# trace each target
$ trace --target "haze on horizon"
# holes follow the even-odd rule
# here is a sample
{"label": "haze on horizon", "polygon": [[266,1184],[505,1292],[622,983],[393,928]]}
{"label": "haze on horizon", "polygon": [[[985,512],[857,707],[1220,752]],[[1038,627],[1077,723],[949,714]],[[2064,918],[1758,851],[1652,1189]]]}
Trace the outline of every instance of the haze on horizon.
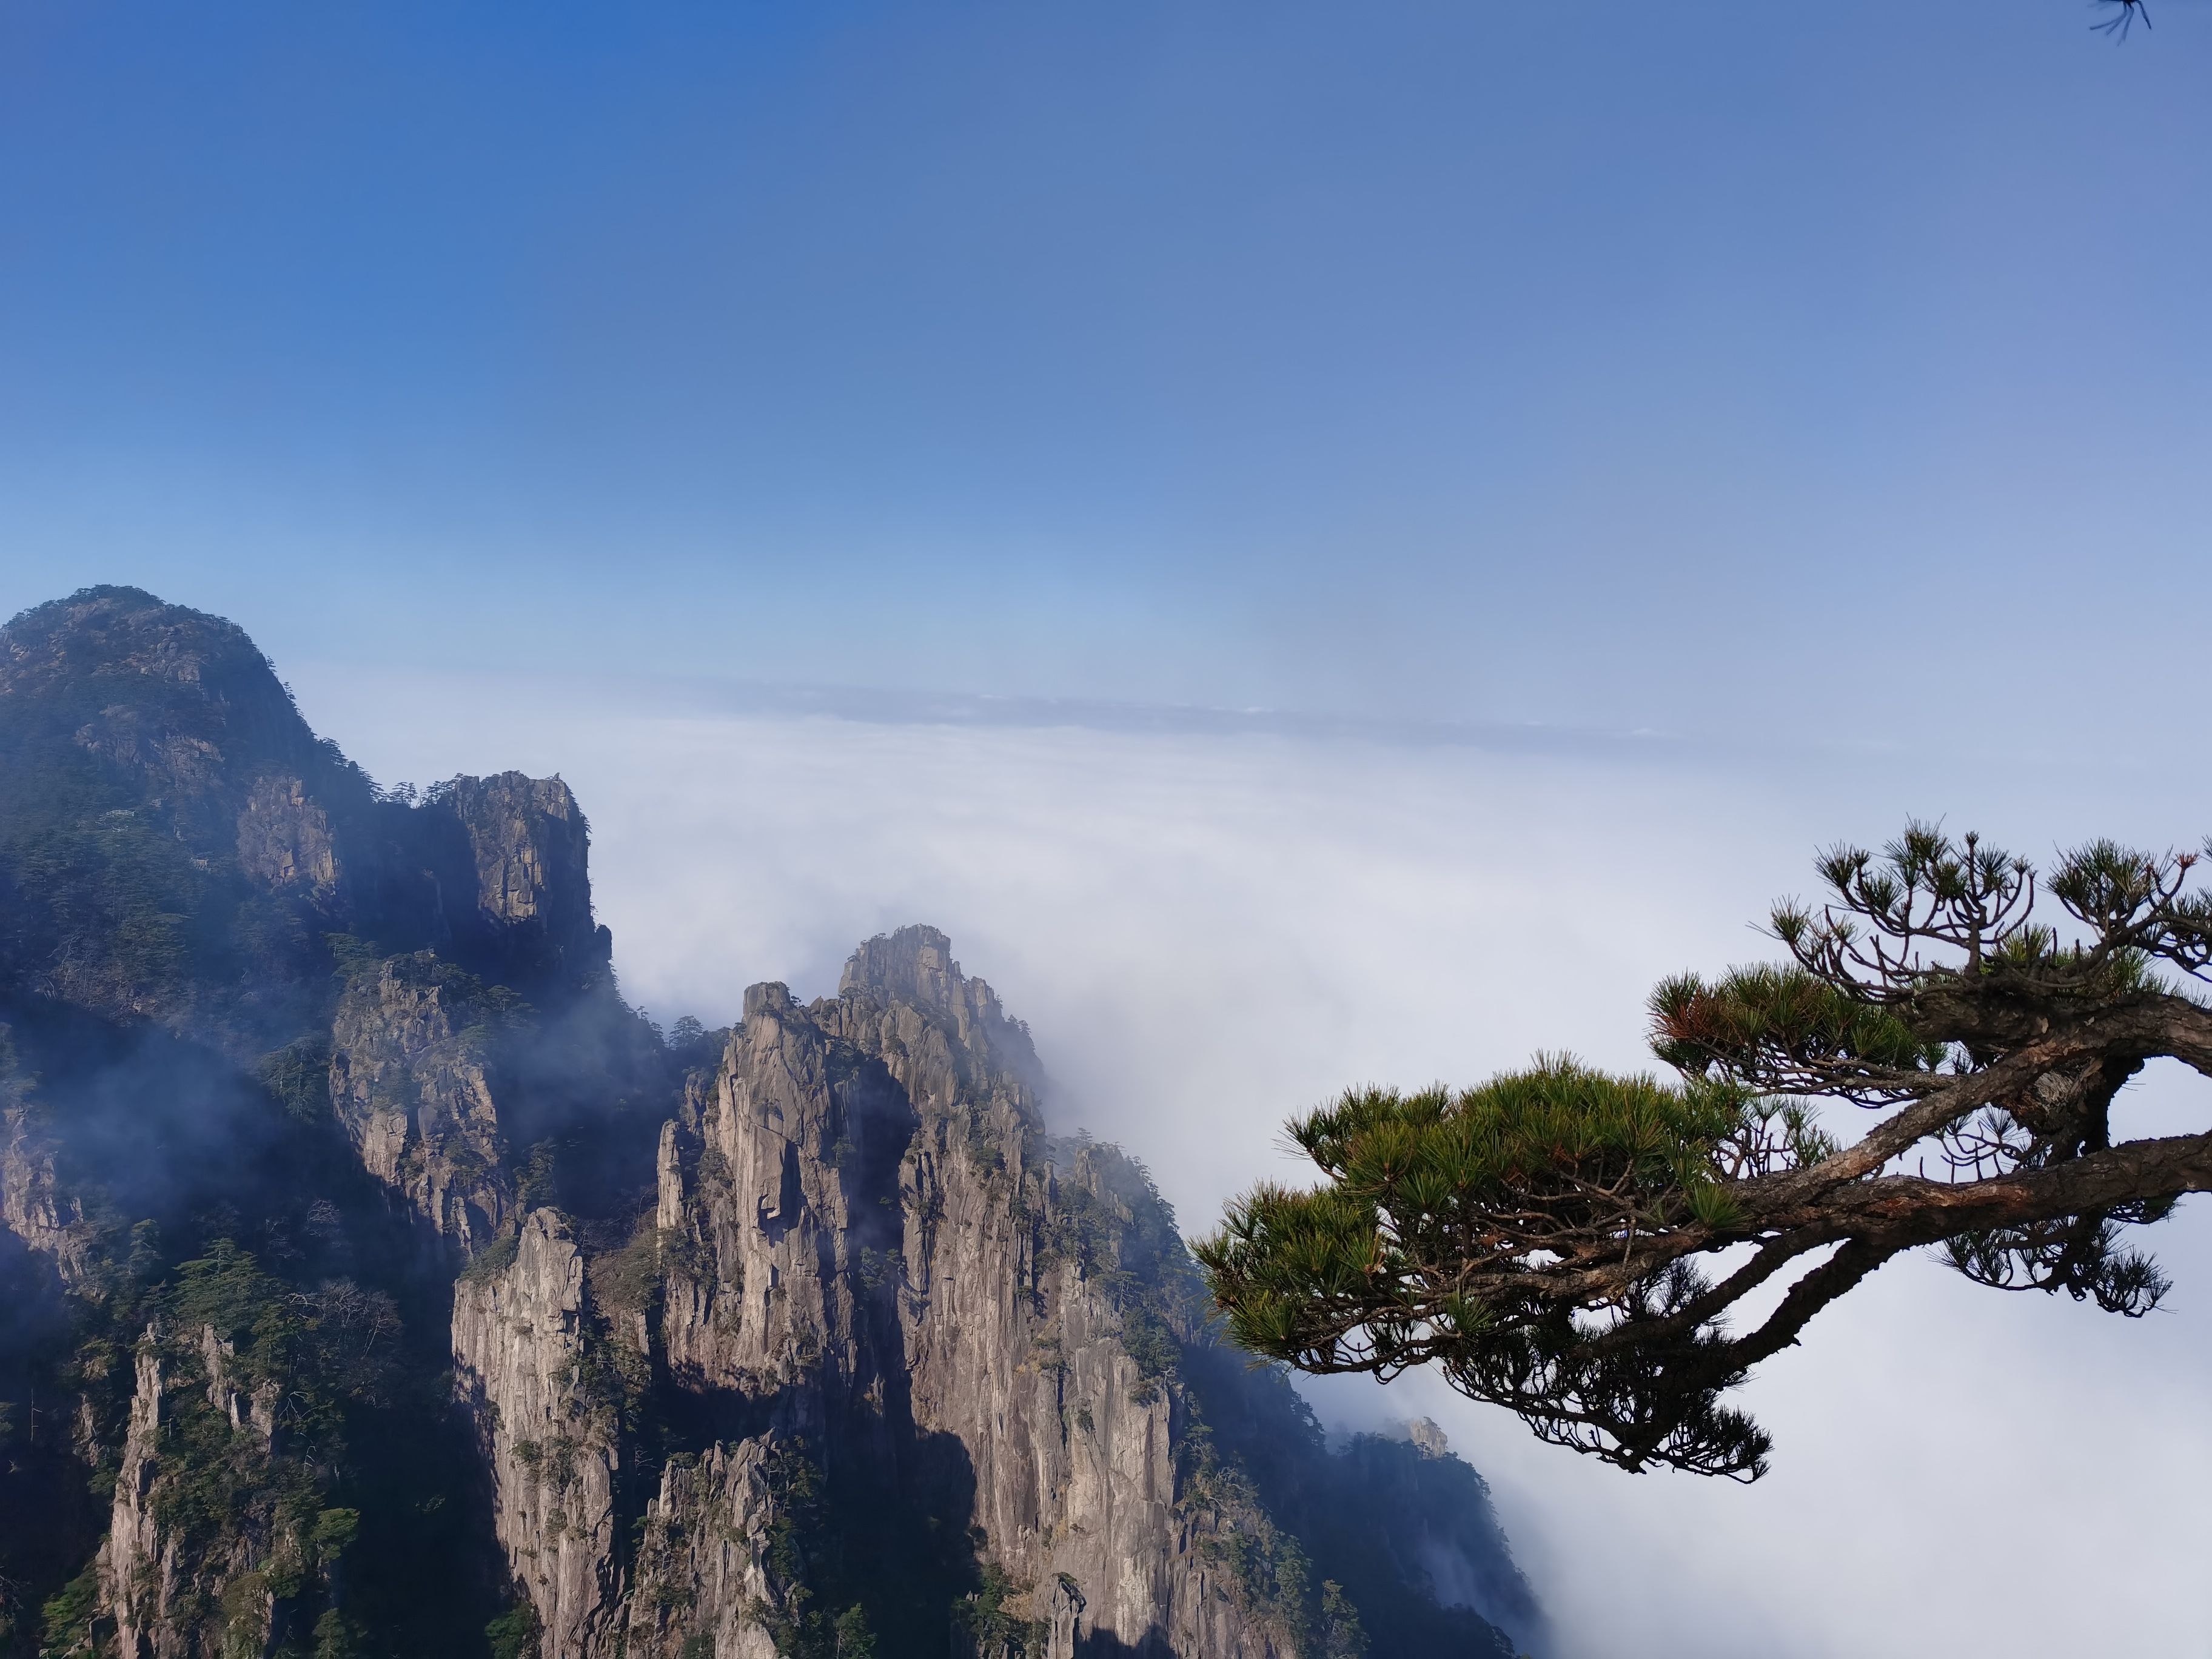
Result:
{"label": "haze on horizon", "polygon": [[[627,993],[659,1015],[726,1018],[751,979],[826,990],[845,950],[878,927],[928,920],[1034,1024],[1068,1112],[1146,1158],[1194,1232],[1277,1158],[1280,1119],[1354,1080],[1468,1080],[1549,1046],[1641,1066],[1640,997],[1656,974],[1759,956],[1749,923],[1836,837],[1880,840],[1908,814],[1948,815],[2034,855],[2092,833],[2189,843],[2212,826],[2196,711],[2211,507],[2212,7],[2171,0],[2123,47],[2078,3],[1323,8],[725,7],[235,6],[217,13],[0,2],[0,616],[94,582],[129,582],[241,623],[298,689],[308,718],[386,782],[512,767],[568,776],[595,823],[594,871]],[[1434,1413],[1493,1481],[1541,1593],[1590,1658],[2008,1652],[2175,1651],[2202,1631],[2212,1244],[2200,1201],[2160,1232],[2175,1311],[2135,1325],[1899,1262],[1752,1384],[1780,1436],[1776,1475],[1751,1491],[1600,1469],[1414,1378],[1382,1394],[1316,1391],[1332,1421]],[[2084,1571],[2002,1613],[1962,1605],[1958,1554],[1984,1495],[2027,1535],[2084,1538]],[[2190,1091],[2154,1079],[2134,1109],[2202,1114]]]}

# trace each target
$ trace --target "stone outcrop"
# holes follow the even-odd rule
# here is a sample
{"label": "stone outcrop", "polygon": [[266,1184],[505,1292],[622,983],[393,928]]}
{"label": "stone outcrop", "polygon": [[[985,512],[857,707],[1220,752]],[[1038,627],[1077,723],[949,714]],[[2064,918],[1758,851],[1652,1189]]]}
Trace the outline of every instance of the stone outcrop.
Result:
{"label": "stone outcrop", "polygon": [[99,1565],[103,1605],[115,1628],[115,1652],[124,1659],[203,1659],[203,1656],[264,1651],[276,1629],[278,1606],[264,1574],[269,1541],[258,1527],[246,1525],[228,1533],[211,1556],[162,1521],[164,1486],[179,1479],[167,1446],[180,1394],[198,1383],[210,1409],[249,1445],[246,1459],[263,1463],[275,1452],[276,1391],[270,1382],[242,1387],[234,1375],[234,1347],[207,1326],[189,1335],[179,1352],[156,1322],[143,1334],[136,1358],[136,1376],[107,1534]]}
{"label": "stone outcrop", "polygon": [[457,1389],[474,1422],[493,1483],[495,1526],[517,1579],[538,1613],[546,1654],[585,1655],[605,1651],[617,1626],[613,1499],[623,1447],[603,1401],[594,1399],[583,1260],[557,1214],[541,1208],[525,1219],[511,1260],[489,1272],[489,1257],[456,1286],[452,1329]]}
{"label": "stone outcrop", "polygon": [[56,1179],[56,1152],[45,1133],[38,1108],[0,1079],[0,1224],[52,1264],[63,1284],[74,1287],[85,1283],[92,1239],[79,1200],[62,1191]]}
{"label": "stone outcrop", "polygon": [[896,1243],[896,1231],[879,1212],[867,1214],[874,1231],[856,1228],[869,1171],[894,1166],[910,1135],[909,1115],[882,1070],[860,1065],[778,984],[749,989],[697,1133],[695,1185],[687,1200],[672,1131],[664,1145],[658,1215],[690,1246],[671,1267],[663,1331],[671,1368],[695,1385],[762,1393],[804,1383],[807,1399],[847,1398],[868,1386],[877,1356],[863,1340],[867,1310],[890,1308],[889,1281],[862,1252]]}
{"label": "stone outcrop", "polygon": [[962,978],[942,933],[913,927],[861,947],[823,1017],[894,1079],[920,1121],[902,1168],[902,1337],[916,1425],[956,1436],[975,1465],[977,1515],[995,1557],[1015,1579],[1034,1584],[1068,1575],[1085,1599],[1089,1627],[1135,1644],[1157,1633],[1223,1655],[1267,1651],[1266,1639],[1237,1626],[1203,1632],[1214,1586],[1194,1559],[1189,1517],[1179,1515],[1173,1394],[1150,1380],[1121,1340],[1121,1320],[1074,1260],[1044,1260],[1039,1246],[1064,1207],[1062,1185],[1047,1162],[1036,1085],[1040,1071],[1026,1031],[1006,1018],[988,985]]}
{"label": "stone outcrop", "polygon": [[211,1325],[200,1327],[198,1346],[209,1404],[234,1431],[251,1431],[266,1452],[276,1450],[277,1389],[273,1380],[246,1384],[237,1375],[235,1343],[220,1336]]}
{"label": "stone outcrop", "polygon": [[779,1448],[772,1435],[714,1446],[696,1460],[686,1458],[670,1463],[646,1512],[635,1574],[624,1621],[628,1654],[641,1659],[687,1659],[702,1640],[716,1659],[773,1659],[777,1651],[764,1616],[782,1607],[786,1587],[775,1581],[769,1559],[776,1511],[768,1472]]}
{"label": "stone outcrop", "polygon": [[250,878],[271,888],[299,890],[327,902],[338,893],[341,872],[337,839],[327,810],[310,795],[302,779],[279,774],[265,775],[254,781],[238,815],[237,853],[240,867]]}
{"label": "stone outcrop", "polygon": [[[770,1552],[776,1469],[808,1458],[824,1469],[884,1472],[925,1508],[967,1494],[957,1520],[1011,1590],[1005,1613],[1064,1659],[1089,1642],[1206,1659],[1288,1659],[1302,1651],[1300,1615],[1267,1601],[1236,1569],[1274,1534],[1248,1498],[1208,1480],[1185,1439],[1187,1406],[1156,1330],[1133,1344],[1130,1309],[1116,1303],[1117,1236],[1132,1220],[1093,1152],[1077,1148],[1055,1171],[1041,1120],[1035,1051],[987,985],[961,976],[941,933],[912,928],[862,947],[836,996],[801,1007],[781,985],[754,987],[711,1074],[660,1135],[647,1243],[659,1261],[658,1315],[629,1334],[594,1300],[594,1273],[558,1215],[533,1212],[511,1249],[485,1255],[458,1286],[453,1322],[456,1378],[492,1471],[498,1536],[541,1621],[544,1653],[581,1659],[610,1653],[766,1656],[787,1593]],[[726,1425],[698,1451],[668,1457],[625,1553],[614,1521],[631,1451],[611,1378],[625,1359]]]}
{"label": "stone outcrop", "polygon": [[112,1521],[101,1564],[107,1602],[118,1629],[118,1649],[126,1659],[167,1658],[180,1648],[163,1648],[157,1641],[179,1593],[177,1554],[173,1543],[165,1539],[152,1513],[151,1497],[159,1464],[164,1386],[157,1328],[149,1330],[137,1358],[136,1379],[120,1470],[115,1486]]}
{"label": "stone outcrop", "polygon": [[590,931],[586,826],[571,792],[560,778],[533,780],[518,772],[506,772],[487,779],[456,778],[442,796],[468,834],[477,877],[477,902],[481,914],[503,925],[538,923],[562,942]]}
{"label": "stone outcrop", "polygon": [[405,1198],[418,1215],[465,1254],[493,1239],[514,1207],[490,1077],[484,1021],[493,1014],[472,1002],[472,984],[428,953],[388,960],[356,975],[340,1000],[333,1026],[329,1090],[335,1112],[370,1173]]}
{"label": "stone outcrop", "polygon": [[443,816],[457,824],[467,850],[466,879],[445,890],[448,927],[465,950],[473,948],[501,977],[519,982],[574,985],[587,982],[605,969],[611,939],[592,920],[588,871],[588,826],[569,788],[560,778],[533,780],[517,771],[486,778],[459,777],[441,787],[419,811],[427,817]]}

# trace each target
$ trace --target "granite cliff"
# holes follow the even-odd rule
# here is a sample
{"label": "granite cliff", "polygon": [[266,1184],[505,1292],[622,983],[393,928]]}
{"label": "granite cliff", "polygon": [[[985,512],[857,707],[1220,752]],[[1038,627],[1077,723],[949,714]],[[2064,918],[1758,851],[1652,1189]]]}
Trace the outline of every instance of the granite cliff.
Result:
{"label": "granite cliff", "polygon": [[1222,1344],[1170,1212],[1138,1163],[1112,1146],[1047,1132],[1044,1073],[1029,1034],[933,929],[911,927],[860,945],[832,997],[756,985],[726,1030],[659,1031],[622,1001],[590,900],[588,825],[564,783],[512,775],[384,791],[309,730],[259,652],[234,626],[126,589],[93,589],[15,618],[0,638],[0,1656],[542,1655],[546,1659],[915,1656],[1284,1659],[1540,1652],[1543,1626],[1474,1473],[1431,1436],[1330,1446],[1288,1381]]}

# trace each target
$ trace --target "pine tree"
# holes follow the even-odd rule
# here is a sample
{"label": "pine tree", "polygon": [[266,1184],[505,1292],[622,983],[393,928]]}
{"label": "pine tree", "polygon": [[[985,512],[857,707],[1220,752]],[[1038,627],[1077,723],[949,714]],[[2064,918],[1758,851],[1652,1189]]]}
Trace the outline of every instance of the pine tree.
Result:
{"label": "pine tree", "polygon": [[[2149,1060],[2167,1057],[2212,1075],[2212,1011],[2196,988],[2212,966],[2212,893],[2191,880],[2197,854],[2149,854],[2100,841],[2063,855],[2050,876],[1979,840],[1915,823],[1880,854],[1839,846],[1818,860],[1826,902],[1777,905],[1770,923],[1788,961],[1664,981],[1650,999],[1653,1048],[1674,1077],[1611,1076],[1559,1056],[1464,1091],[1358,1090],[1290,1125],[1326,1179],[1311,1191],[1263,1184],[1241,1198],[1196,1251],[1235,1336],[1251,1350],[1313,1372],[1396,1373],[1431,1364],[1462,1394],[1513,1409],[1540,1436],[1636,1470],[1656,1463],[1749,1480],[1766,1471],[1769,1436],[1721,1398],[1758,1362],[1797,1340],[1811,1317],[1899,1253],[1933,1245],[1972,1280],[2003,1289],[2058,1291],[2133,1318],[2156,1307],[2169,1282],[2122,1231],[2163,1219],[2184,1194],[2212,1189],[2212,1133],[2113,1142],[2113,1098]],[[1820,1109],[1828,1101],[1881,1114],[1856,1139],[1832,1133]],[[1759,1291],[1769,1310],[1734,1330],[1728,1316]]]}

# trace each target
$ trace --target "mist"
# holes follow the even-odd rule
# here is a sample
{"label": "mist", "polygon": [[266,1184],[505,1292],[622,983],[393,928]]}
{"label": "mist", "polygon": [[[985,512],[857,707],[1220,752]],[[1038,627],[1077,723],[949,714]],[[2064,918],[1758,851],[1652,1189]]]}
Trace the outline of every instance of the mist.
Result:
{"label": "mist", "polygon": [[[1936,754],[1689,752],[1626,743],[1496,745],[1009,720],[950,722],[716,712],[663,689],[453,676],[392,678],[309,665],[294,677],[322,729],[385,782],[514,767],[567,778],[592,822],[592,882],[626,996],[661,1020],[731,1021],[747,983],[780,978],[803,997],[830,992],[854,944],[908,921],[934,923],[1033,1031],[1054,1086],[1047,1107],[1058,1128],[1087,1127],[1144,1160],[1192,1233],[1256,1177],[1297,1178],[1279,1133],[1284,1119],[1352,1084],[1468,1083],[1553,1049],[1617,1068],[1644,1068],[1642,999],[1660,975],[1769,955],[1753,926],[1776,896],[1808,889],[1813,850],[1838,838],[1880,842],[1911,814],[1940,815],[2034,858],[2091,833],[2190,845],[2212,821],[2205,786],[2089,760],[1983,770]],[[2186,1651],[2205,1628],[2212,1444],[2202,1382],[2212,1354],[2212,1227],[2198,1199],[2152,1236],[2178,1285],[2162,1313],[2129,1322],[2058,1299],[1977,1289],[1925,1257],[1897,1261],[1757,1373],[1741,1401],[1775,1432],[1774,1474],[1751,1489],[1668,1473],[1634,1477],[1533,1440],[1516,1420],[1415,1375],[1386,1389],[1346,1379],[1309,1390],[1325,1421],[1352,1429],[1431,1414],[1493,1484],[1502,1518],[1571,1658]],[[2122,1133],[2202,1122],[2187,1079],[2159,1072],[2122,1097]],[[1993,1556],[2050,1558],[2031,1592],[1985,1593]]]}

